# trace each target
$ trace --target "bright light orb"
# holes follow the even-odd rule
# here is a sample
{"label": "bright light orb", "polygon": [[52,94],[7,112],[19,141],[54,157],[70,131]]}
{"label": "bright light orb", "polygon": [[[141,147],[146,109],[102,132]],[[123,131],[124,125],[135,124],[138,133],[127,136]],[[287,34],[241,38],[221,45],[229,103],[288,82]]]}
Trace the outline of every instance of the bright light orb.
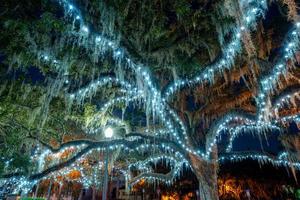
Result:
{"label": "bright light orb", "polygon": [[105,137],[107,138],[111,138],[113,135],[113,129],[109,127],[107,127],[104,131]]}

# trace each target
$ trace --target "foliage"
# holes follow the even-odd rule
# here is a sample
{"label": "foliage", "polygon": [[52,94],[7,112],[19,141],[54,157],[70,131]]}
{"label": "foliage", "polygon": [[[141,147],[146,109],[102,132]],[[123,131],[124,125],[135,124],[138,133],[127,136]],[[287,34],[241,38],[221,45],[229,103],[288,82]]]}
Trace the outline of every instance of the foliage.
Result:
{"label": "foliage", "polygon": [[[144,176],[152,178],[152,172],[160,181],[178,175],[180,170],[189,163],[209,196],[215,196],[216,177],[218,166],[217,138],[221,137],[222,129],[228,126],[229,140],[235,136],[231,128],[236,128],[242,124],[256,132],[266,134],[272,132],[273,124],[269,130],[269,121],[277,125],[281,122],[273,111],[266,114],[264,111],[273,109],[271,86],[267,85],[260,76],[272,69],[270,85],[275,88],[278,93],[294,84],[295,80],[290,81],[286,71],[275,71],[271,68],[260,67],[256,55],[257,47],[252,40],[251,25],[244,33],[240,27],[239,34],[234,31],[231,24],[239,26],[244,17],[242,7],[235,8],[234,3],[240,5],[240,0],[227,5],[228,1],[168,1],[137,0],[127,1],[114,0],[108,1],[75,1],[84,14],[74,17],[70,12],[76,9],[71,5],[67,5],[67,12],[63,9],[64,5],[43,1],[28,3],[21,1],[16,5],[6,2],[1,11],[0,43],[3,56],[3,69],[0,98],[0,141],[4,148],[0,148],[0,154],[9,165],[0,167],[2,173],[6,176],[16,173],[29,176],[29,180],[37,180],[54,172],[60,173],[69,166],[88,169],[91,184],[97,184],[98,167],[104,158],[103,152],[112,149],[110,165],[130,170],[131,162],[137,174],[131,181],[138,181]],[[219,74],[212,69],[203,69],[203,64],[219,62],[218,57],[224,53],[224,44],[236,38],[242,32],[243,50],[237,48],[241,56],[235,66],[233,61],[237,55],[232,53],[232,58],[224,60]],[[156,175],[156,162],[153,157],[164,155],[172,157],[166,164],[166,174]],[[189,77],[197,74],[202,69],[201,83],[185,82],[184,84],[176,82],[178,77]],[[173,79],[177,96],[170,100],[165,93],[165,85]],[[102,135],[104,128],[111,125],[115,127],[115,136],[110,140]],[[289,55],[292,63],[297,61],[294,57],[294,44]],[[249,113],[235,112],[230,110],[242,108]],[[81,17],[87,18],[87,24],[82,25]],[[270,162],[282,164],[277,157]],[[107,83],[103,83],[99,78],[106,77]],[[114,43],[103,40],[108,36]],[[267,60],[268,65],[273,65],[272,60]],[[239,69],[240,63],[246,63],[243,67]],[[275,63],[274,70],[281,66]],[[92,35],[90,31],[102,33]],[[154,147],[151,151],[145,150],[149,147]],[[41,153],[46,149],[52,154],[48,153]],[[253,117],[252,113],[257,113],[258,117]],[[177,86],[186,85],[178,90]],[[288,80],[282,82],[282,76]],[[194,89],[181,91],[190,87]],[[254,19],[253,26],[258,24]],[[58,174],[61,178],[66,174]],[[259,31],[263,32],[263,26]]]}

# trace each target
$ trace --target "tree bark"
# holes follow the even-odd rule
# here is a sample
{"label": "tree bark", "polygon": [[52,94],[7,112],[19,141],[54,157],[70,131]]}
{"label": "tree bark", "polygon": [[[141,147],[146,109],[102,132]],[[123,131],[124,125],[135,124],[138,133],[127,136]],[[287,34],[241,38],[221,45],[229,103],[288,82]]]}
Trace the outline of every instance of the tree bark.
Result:
{"label": "tree bark", "polygon": [[199,192],[200,200],[219,200],[218,195],[217,176],[217,163],[213,161],[209,162],[200,158],[200,157],[190,154],[189,156],[191,165],[199,183]]}

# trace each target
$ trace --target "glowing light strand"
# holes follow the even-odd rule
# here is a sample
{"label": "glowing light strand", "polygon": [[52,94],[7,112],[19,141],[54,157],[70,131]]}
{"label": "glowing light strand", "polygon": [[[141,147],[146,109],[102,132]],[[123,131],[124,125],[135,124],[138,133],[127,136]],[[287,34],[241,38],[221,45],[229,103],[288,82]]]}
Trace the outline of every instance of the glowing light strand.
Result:
{"label": "glowing light strand", "polygon": [[241,37],[244,31],[249,28],[253,28],[257,18],[264,15],[267,9],[267,5],[265,0],[252,1],[242,2],[247,4],[247,7],[253,4],[253,7],[249,9],[249,8],[242,12],[244,14],[242,17],[242,25],[234,30],[234,34],[233,38],[225,48],[224,47],[225,51],[220,59],[216,62],[207,66],[202,67],[204,70],[197,76],[191,79],[181,80],[177,80],[168,87],[164,93],[164,97],[166,100],[178,90],[188,85],[194,85],[199,83],[203,83],[207,81],[209,82],[213,82],[214,77],[216,73],[222,73],[226,69],[230,69],[233,65],[233,61],[236,56],[241,49]]}

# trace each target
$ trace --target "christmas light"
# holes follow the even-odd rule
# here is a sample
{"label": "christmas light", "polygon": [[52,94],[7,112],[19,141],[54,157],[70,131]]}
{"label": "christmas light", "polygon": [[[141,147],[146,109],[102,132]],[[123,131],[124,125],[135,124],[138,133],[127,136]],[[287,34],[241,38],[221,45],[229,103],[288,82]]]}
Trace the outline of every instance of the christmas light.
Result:
{"label": "christmas light", "polygon": [[[68,95],[68,100],[73,103],[82,104],[86,98],[93,96],[99,89],[112,85],[117,86],[121,95],[110,99],[101,106],[87,128],[87,132],[96,134],[104,128],[96,124],[103,115],[107,114],[107,110],[117,104],[123,103],[127,104],[138,102],[144,106],[144,111],[153,115],[153,124],[158,123],[164,127],[158,130],[148,130],[138,134],[128,133],[121,137],[113,137],[113,128],[107,127],[104,131],[105,138],[112,138],[108,141],[103,140],[97,141],[82,140],[66,142],[56,149],[44,147],[43,151],[37,151],[30,160],[38,165],[37,170],[29,177],[20,177],[1,180],[1,184],[16,183],[15,192],[25,187],[27,191],[40,180],[68,174],[73,170],[78,170],[84,175],[79,181],[86,186],[91,185],[96,177],[85,175],[85,171],[80,164],[80,160],[91,154],[103,151],[121,149],[125,152],[147,152],[151,149],[159,150],[162,155],[152,155],[144,161],[140,161],[129,164],[128,169],[120,169],[127,180],[134,184],[143,179],[153,182],[162,182],[170,185],[177,178],[184,167],[189,167],[188,155],[192,154],[210,162],[210,156],[221,137],[222,133],[229,134],[229,143],[226,149],[228,154],[220,156],[218,161],[222,163],[226,160],[235,161],[246,159],[252,159],[283,166],[292,166],[299,170],[300,164],[296,162],[287,161],[288,153],[283,153],[275,158],[268,155],[250,153],[240,155],[235,152],[231,152],[233,140],[243,133],[250,131],[254,131],[258,134],[268,131],[280,130],[279,126],[282,122],[291,121],[299,121],[299,115],[276,118],[271,110],[278,110],[282,105],[298,93],[288,94],[273,105],[270,101],[270,97],[280,81],[280,77],[285,76],[289,68],[287,61],[295,62],[294,54],[299,47],[299,33],[300,23],[296,21],[284,44],[284,54],[282,59],[276,63],[268,75],[259,80],[259,89],[256,99],[256,104],[258,109],[256,117],[246,113],[236,112],[228,113],[214,123],[207,134],[206,145],[204,151],[190,144],[186,126],[180,117],[168,104],[170,97],[182,88],[208,82],[212,83],[216,74],[233,67],[235,58],[241,51],[241,39],[245,31],[255,30],[257,19],[264,15],[267,9],[267,2],[259,0],[240,1],[242,12],[240,25],[234,29],[232,38],[226,46],[221,58],[209,66],[205,66],[203,71],[194,78],[182,80],[176,80],[165,89],[163,93],[155,86],[148,68],[142,64],[134,62],[125,49],[118,46],[117,42],[110,40],[98,33],[94,33],[92,27],[84,21],[79,9],[68,1],[64,0],[59,0],[60,4],[65,8],[67,16],[78,21],[81,34],[90,39],[92,44],[101,49],[103,53],[110,51],[113,59],[119,63],[125,63],[131,74],[135,77],[135,81],[125,81],[120,77],[100,77],[84,87]],[[156,163],[166,161],[172,166],[169,174],[157,174],[148,163]],[[55,66],[59,66],[63,62],[51,55],[43,54],[40,59]],[[66,161],[60,161],[60,154],[71,149],[72,151]],[[135,177],[131,176],[130,171],[135,166],[141,173]],[[45,166],[46,156],[52,159],[49,166]],[[60,165],[64,165],[58,170],[48,170]],[[123,120],[116,120],[116,124],[123,124]],[[70,80],[63,80],[67,85]],[[10,160],[5,164],[9,166]]]}

